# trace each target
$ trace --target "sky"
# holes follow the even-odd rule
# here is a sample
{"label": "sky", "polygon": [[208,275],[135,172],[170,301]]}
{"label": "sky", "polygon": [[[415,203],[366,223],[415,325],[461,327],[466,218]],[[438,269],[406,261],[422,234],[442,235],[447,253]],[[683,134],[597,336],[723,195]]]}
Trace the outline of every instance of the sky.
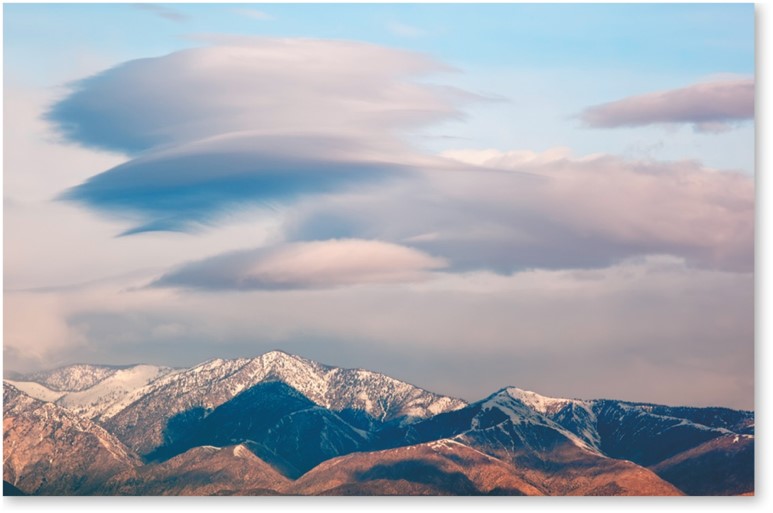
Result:
{"label": "sky", "polygon": [[295,5],[289,4],[4,4],[4,330],[4,372],[27,372],[73,363],[192,365],[214,357],[254,356],[276,348],[327,364],[376,370],[439,393],[474,401],[510,385],[549,395],[753,409],[754,402],[755,24],[753,4]]}

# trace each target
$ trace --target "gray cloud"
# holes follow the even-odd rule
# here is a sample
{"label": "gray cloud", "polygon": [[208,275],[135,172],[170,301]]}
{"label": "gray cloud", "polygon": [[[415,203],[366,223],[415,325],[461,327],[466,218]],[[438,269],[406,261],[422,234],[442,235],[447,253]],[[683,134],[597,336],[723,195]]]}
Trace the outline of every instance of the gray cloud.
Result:
{"label": "gray cloud", "polygon": [[389,283],[416,282],[426,278],[429,271],[445,267],[446,263],[442,259],[434,258],[417,250],[383,242],[351,239],[342,239],[289,244],[230,253],[187,264],[162,276],[153,285],[198,288],[212,290],[230,289],[239,290],[282,290],[327,288],[366,283]]}
{"label": "gray cloud", "polygon": [[580,114],[580,119],[588,126],[594,128],[610,128],[643,126],[662,123],[669,124],[692,124],[696,131],[714,133],[730,129],[733,123],[754,118],[755,102],[755,83],[753,79],[736,79],[699,83],[684,88],[629,97],[616,101],[590,107]]}

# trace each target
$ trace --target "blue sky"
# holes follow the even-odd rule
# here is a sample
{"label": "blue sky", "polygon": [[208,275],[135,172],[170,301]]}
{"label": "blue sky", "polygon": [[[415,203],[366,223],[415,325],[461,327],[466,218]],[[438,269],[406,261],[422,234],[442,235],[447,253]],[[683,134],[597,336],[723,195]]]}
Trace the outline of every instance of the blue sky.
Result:
{"label": "blue sky", "polygon": [[137,361],[187,366],[212,357],[250,356],[276,347],[331,364],[375,369],[442,393],[475,399],[508,384],[549,394],[690,404],[750,407],[753,401],[755,20],[753,4],[487,5],[8,4],[4,6],[5,128],[4,195],[5,363],[12,370],[33,370],[82,360],[118,364]]}

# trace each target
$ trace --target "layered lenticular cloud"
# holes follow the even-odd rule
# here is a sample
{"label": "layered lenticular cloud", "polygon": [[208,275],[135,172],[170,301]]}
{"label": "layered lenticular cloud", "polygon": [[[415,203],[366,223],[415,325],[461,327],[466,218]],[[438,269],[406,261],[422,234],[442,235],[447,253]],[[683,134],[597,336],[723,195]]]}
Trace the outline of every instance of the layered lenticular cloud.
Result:
{"label": "layered lenticular cloud", "polygon": [[346,239],[287,244],[273,247],[234,252],[187,264],[166,274],[155,282],[155,286],[169,286],[216,290],[278,290],[327,288],[365,283],[396,283],[421,281],[429,276],[429,272],[447,266],[445,261],[414,249],[378,241]]}
{"label": "layered lenticular cloud", "polygon": [[294,39],[229,38],[217,40],[215,46],[185,50],[162,57],[131,61],[75,84],[71,94],[53,106],[48,115],[66,139],[85,145],[130,154],[134,159],[98,175],[64,193],[63,197],[109,213],[123,215],[137,224],[124,234],[163,230],[186,231],[217,222],[223,211],[288,202],[306,194],[323,193],[400,177],[413,160],[422,160],[400,140],[401,131],[461,115],[456,105],[471,96],[458,90],[417,83],[412,78],[450,69],[420,54],[384,48],[364,43]]}
{"label": "layered lenticular cloud", "polygon": [[753,79],[736,79],[705,82],[678,89],[634,96],[588,108],[580,114],[580,119],[588,126],[594,128],[610,128],[643,126],[655,124],[692,124],[696,131],[707,132],[717,132],[729,129],[736,123],[754,118],[755,102],[755,83]]}

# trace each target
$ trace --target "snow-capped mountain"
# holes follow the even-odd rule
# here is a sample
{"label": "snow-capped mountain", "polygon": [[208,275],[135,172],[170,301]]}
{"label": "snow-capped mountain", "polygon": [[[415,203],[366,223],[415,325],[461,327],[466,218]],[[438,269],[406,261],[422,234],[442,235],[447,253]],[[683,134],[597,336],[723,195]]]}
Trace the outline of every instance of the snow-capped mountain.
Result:
{"label": "snow-capped mountain", "polygon": [[85,390],[91,387],[125,367],[117,366],[98,365],[86,364],[74,364],[52,370],[33,373],[26,377],[26,381],[37,382],[51,390],[61,392],[75,392]]}
{"label": "snow-capped mountain", "polygon": [[275,350],[255,358],[215,359],[185,370],[145,365],[116,368],[72,365],[72,377],[63,369],[37,375],[40,382],[5,380],[5,477],[22,492],[35,494],[144,493],[175,494],[485,494],[610,495],[741,494],[754,490],[754,413],[723,408],[676,407],[619,401],[552,398],[514,387],[504,388],[474,404],[429,392],[373,371],[332,367]]}
{"label": "snow-capped mountain", "polygon": [[317,405],[337,413],[355,428],[369,430],[372,423],[394,422],[408,423],[462,407],[467,403],[461,400],[436,394],[378,373],[357,369],[345,369],[324,365],[279,351],[273,351],[257,357],[229,360],[215,359],[189,369],[164,376],[135,391],[127,400],[133,401],[120,411],[109,409],[99,418],[122,440],[141,454],[146,454],[163,444],[171,442],[165,430],[170,419],[184,417],[187,412],[201,412],[205,415],[239,394],[260,383],[278,380],[296,390]]}
{"label": "snow-capped mountain", "polygon": [[574,434],[591,447],[611,457],[627,459],[646,466],[653,465],[712,439],[733,433],[748,434],[754,421],[754,413],[720,408],[700,408],[678,407],[610,400],[589,400],[554,398],[515,388],[507,388],[508,395]]}
{"label": "snow-capped mountain", "polygon": [[[173,368],[150,365],[137,365],[125,367],[111,367],[77,364],[46,373],[33,374],[24,380],[5,380],[20,390],[37,399],[53,402],[71,411],[91,419],[96,419],[104,414],[119,411],[127,405],[126,401],[130,394],[161,377],[173,372]],[[40,382],[34,381],[36,377]]]}

